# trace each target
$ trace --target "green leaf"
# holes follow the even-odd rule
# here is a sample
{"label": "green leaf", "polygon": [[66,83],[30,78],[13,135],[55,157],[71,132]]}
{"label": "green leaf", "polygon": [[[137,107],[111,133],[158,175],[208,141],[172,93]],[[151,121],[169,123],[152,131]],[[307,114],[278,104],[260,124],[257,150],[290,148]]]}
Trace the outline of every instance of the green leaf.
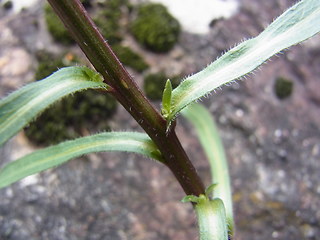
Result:
{"label": "green leaf", "polygon": [[170,80],[168,79],[165,86],[163,93],[162,100],[162,107],[161,112],[164,117],[167,118],[167,117],[170,113],[171,103],[172,89],[172,85]]}
{"label": "green leaf", "polygon": [[230,178],[228,168],[228,164],[225,153],[223,145],[213,118],[206,108],[203,105],[194,103],[190,105],[181,112],[183,116],[187,118],[194,126],[201,144],[208,158],[210,165],[213,185],[209,186],[206,192],[208,193],[212,192],[213,194],[212,198],[220,198],[223,202],[225,206],[227,219],[229,223],[230,232],[232,232],[233,226],[232,194],[231,191]]}
{"label": "green leaf", "polygon": [[39,172],[59,165],[66,162],[71,159],[78,157],[82,155],[94,152],[111,151],[122,151],[138,153],[162,162],[162,158],[160,152],[150,138],[146,134],[130,132],[108,132],[81,138],[69,141],[63,142],[57,145],[36,151],[8,164],[0,170],[0,189],[23,178]]}
{"label": "green leaf", "polygon": [[207,187],[205,191],[205,195],[209,198],[211,198],[211,195],[213,199],[215,195],[214,194],[214,190],[218,184],[217,183],[213,183],[211,184]]}
{"label": "green leaf", "polygon": [[320,0],[303,0],[286,11],[260,34],[256,37],[241,43],[237,46],[226,53],[206,68],[199,72],[187,78],[176,88],[172,92],[171,110],[167,120],[172,121],[179,112],[190,103],[206,95],[215,89],[231,81],[239,78],[254,70],[275,54],[291,46],[301,42],[311,37],[320,31]]}
{"label": "green leaf", "polygon": [[224,205],[222,200],[218,198],[211,200],[207,198],[201,200],[195,205],[195,209],[197,216],[200,234],[200,240],[228,240],[228,236],[227,225],[225,210]]}
{"label": "green leaf", "polygon": [[69,67],[67,68],[63,68],[43,80],[32,83],[14,92],[0,101],[0,146],[14,135],[25,126],[42,111],[51,104],[61,98],[77,91],[92,88],[108,88],[98,73],[86,67]]}

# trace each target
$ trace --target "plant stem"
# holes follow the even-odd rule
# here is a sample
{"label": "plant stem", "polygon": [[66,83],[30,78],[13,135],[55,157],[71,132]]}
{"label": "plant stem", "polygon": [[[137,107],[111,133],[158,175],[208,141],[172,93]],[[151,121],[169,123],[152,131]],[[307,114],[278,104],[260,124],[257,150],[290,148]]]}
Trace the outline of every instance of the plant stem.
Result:
{"label": "plant stem", "polygon": [[79,0],[48,0],[55,11],[94,67],[103,77],[106,83],[111,86],[113,90],[111,92],[116,98],[133,117],[156,144],[164,157],[165,163],[173,173],[177,179],[187,195],[193,195],[198,196],[204,193],[204,186],[195,169],[185,152],[173,129],[168,133],[166,133],[166,121],[144,96],[133,80],[113,52],[83,7]]}

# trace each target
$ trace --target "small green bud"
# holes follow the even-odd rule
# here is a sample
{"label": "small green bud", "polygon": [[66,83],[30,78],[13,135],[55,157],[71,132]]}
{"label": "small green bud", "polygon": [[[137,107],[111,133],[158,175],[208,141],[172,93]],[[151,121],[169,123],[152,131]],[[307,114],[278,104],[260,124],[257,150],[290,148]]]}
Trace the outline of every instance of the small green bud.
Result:
{"label": "small green bud", "polygon": [[166,118],[169,116],[171,108],[171,104],[172,88],[171,81],[168,79],[165,86],[163,93],[162,100],[162,107],[161,111],[162,115]]}
{"label": "small green bud", "polygon": [[205,194],[209,199],[211,195],[212,196],[213,196],[214,188],[219,184],[216,183],[214,183],[210,185],[206,188],[205,193]]}

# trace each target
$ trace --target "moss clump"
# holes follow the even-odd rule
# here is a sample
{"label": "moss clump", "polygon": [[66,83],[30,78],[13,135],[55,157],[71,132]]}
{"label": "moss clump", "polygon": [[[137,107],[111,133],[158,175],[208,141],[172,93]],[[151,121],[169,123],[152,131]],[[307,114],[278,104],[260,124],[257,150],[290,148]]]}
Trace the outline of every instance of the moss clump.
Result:
{"label": "moss clump", "polygon": [[127,0],[107,0],[109,1],[100,2],[101,9],[99,10],[97,15],[94,19],[94,21],[99,28],[103,36],[107,39],[109,44],[113,45],[119,43],[122,39],[122,35],[120,31],[120,27],[119,20],[121,19],[122,15],[122,10],[121,10],[123,6],[127,6]]}
{"label": "moss clump", "polygon": [[274,85],[274,89],[276,96],[280,99],[284,99],[288,97],[292,94],[293,88],[293,82],[290,80],[282,77],[278,77],[280,78],[277,78]]}
{"label": "moss clump", "polygon": [[44,10],[45,14],[45,19],[47,26],[48,30],[54,39],[56,41],[60,43],[68,45],[74,43],[74,42],[70,35],[59,18],[58,18],[53,10],[49,4],[45,4]]}
{"label": "moss clump", "polygon": [[97,131],[98,130],[109,130],[109,127],[106,121],[116,111],[117,103],[114,98],[108,95],[99,93],[93,90],[86,90],[88,91],[76,93],[72,96],[69,96],[54,104],[46,110],[33,122],[25,129],[25,134],[31,142],[41,146],[46,146],[58,143],[68,139],[73,139],[82,135],[89,130]]}
{"label": "moss clump", "polygon": [[[146,75],[144,79],[144,91],[147,97],[151,99],[152,100],[161,100],[163,92],[167,79],[169,79],[163,72],[159,72],[161,73],[150,74]],[[180,81],[180,77],[171,77],[170,80],[173,88],[177,87]]]}
{"label": "moss clump", "polygon": [[133,51],[128,47],[122,46],[121,42],[123,38],[122,34],[124,29],[120,24],[121,20],[124,16],[124,10],[126,7],[129,11],[130,6],[127,0],[107,0],[99,2],[100,8],[97,13],[96,17],[94,19],[95,22],[102,34],[107,40],[123,64],[130,67],[134,69],[138,72],[142,72],[148,68],[148,64],[144,61],[142,57]]}
{"label": "moss clump", "polygon": [[98,15],[94,20],[95,23],[98,27],[102,35],[107,39],[108,43],[112,45],[121,42],[122,38],[122,37],[119,30],[120,29],[118,23],[114,22],[111,18],[109,22],[107,19],[107,18],[102,15]]}
{"label": "moss clump", "polygon": [[178,21],[171,15],[163,5],[159,4],[144,4],[139,7],[138,12],[137,18],[133,22],[131,26],[131,30],[134,36],[137,40],[139,42],[147,48],[155,52],[166,52],[173,48],[178,39],[180,32],[180,25]]}
{"label": "moss clump", "polygon": [[112,47],[114,51],[118,57],[121,62],[125,65],[130,67],[140,73],[149,68],[149,66],[140,55],[135,52],[128,47],[123,46],[119,45],[116,45]]}
{"label": "moss clump", "polygon": [[8,0],[9,1],[5,1],[3,4],[3,8],[6,10],[8,10],[12,9],[13,5],[12,1]]}
{"label": "moss clump", "polygon": [[92,7],[91,0],[81,0],[81,2],[86,9]]}
{"label": "moss clump", "polygon": [[[49,4],[45,4],[44,9],[45,21],[49,32],[52,36],[55,41],[63,44],[68,45],[75,43],[75,42],[59,18],[55,13],[51,6]],[[81,0],[81,1],[85,8],[90,8],[91,6],[91,0]]]}

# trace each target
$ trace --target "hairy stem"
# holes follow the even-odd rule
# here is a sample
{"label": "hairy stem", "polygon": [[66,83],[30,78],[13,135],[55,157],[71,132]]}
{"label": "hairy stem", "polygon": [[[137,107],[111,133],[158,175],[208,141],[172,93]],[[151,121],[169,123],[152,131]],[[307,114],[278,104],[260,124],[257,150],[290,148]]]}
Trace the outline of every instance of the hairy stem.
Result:
{"label": "hairy stem", "polygon": [[128,73],[113,52],[110,47],[86,12],[79,0],[48,0],[55,11],[94,67],[103,77],[106,83],[111,86],[113,90],[111,92],[124,107],[129,112],[156,144],[161,152],[165,160],[165,164],[169,167],[177,179],[187,195],[194,195],[198,196],[204,193],[204,186],[195,169],[181,145],[173,129],[168,133],[166,133],[166,121],[150,103],[142,93]]}

